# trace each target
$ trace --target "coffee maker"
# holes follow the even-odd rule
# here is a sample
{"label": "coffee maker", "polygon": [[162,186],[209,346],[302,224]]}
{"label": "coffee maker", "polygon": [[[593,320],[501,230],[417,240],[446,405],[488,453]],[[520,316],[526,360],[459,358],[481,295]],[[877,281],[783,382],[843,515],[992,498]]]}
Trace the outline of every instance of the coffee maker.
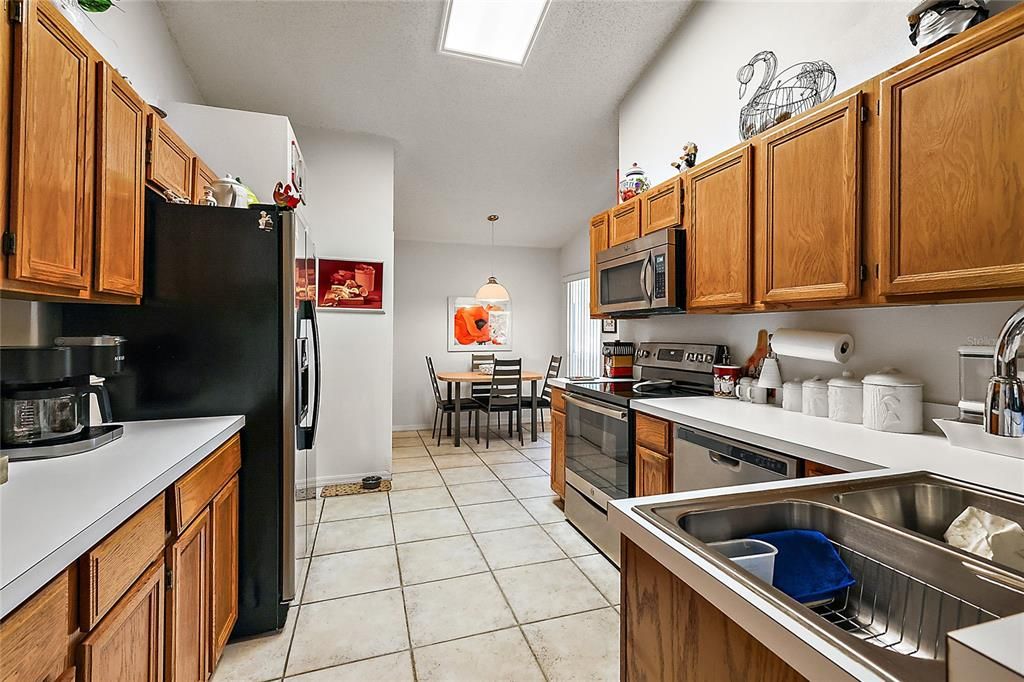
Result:
{"label": "coffee maker", "polygon": [[92,373],[101,371],[108,375],[118,373],[123,365],[123,337],[60,337],[55,347],[2,347],[0,353],[0,455],[9,457],[10,461],[58,457],[90,451],[119,438],[124,433],[121,425],[95,422],[90,416],[90,398],[96,395],[100,408],[100,422],[110,422],[112,418],[105,388],[90,381]]}

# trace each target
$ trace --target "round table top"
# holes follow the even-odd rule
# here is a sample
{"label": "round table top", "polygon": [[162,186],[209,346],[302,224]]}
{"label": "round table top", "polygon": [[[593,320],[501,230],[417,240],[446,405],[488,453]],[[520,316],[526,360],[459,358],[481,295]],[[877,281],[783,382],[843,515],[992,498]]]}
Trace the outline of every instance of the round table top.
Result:
{"label": "round table top", "polygon": [[[437,374],[438,380],[443,382],[476,383],[491,383],[492,375],[481,372],[467,371],[469,372],[441,372]],[[536,381],[544,379],[544,375],[536,372],[523,370],[521,378],[525,381]]]}

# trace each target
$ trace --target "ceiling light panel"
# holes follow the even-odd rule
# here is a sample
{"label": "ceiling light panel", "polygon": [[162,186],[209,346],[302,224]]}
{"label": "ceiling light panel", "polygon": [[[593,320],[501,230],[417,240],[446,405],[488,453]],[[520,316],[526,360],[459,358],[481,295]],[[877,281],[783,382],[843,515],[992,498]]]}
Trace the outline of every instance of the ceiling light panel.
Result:
{"label": "ceiling light panel", "polygon": [[529,55],[547,8],[548,0],[448,0],[441,40],[441,52],[519,66],[524,64]]}

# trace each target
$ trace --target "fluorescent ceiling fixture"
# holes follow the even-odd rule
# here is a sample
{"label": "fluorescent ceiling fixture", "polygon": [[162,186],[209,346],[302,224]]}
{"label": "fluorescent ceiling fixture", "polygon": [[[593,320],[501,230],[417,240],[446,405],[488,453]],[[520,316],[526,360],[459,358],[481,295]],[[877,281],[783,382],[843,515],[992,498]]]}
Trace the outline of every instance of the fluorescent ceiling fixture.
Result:
{"label": "fluorescent ceiling fixture", "polygon": [[441,36],[441,52],[490,61],[520,66],[526,62],[546,11],[548,0],[448,0]]}

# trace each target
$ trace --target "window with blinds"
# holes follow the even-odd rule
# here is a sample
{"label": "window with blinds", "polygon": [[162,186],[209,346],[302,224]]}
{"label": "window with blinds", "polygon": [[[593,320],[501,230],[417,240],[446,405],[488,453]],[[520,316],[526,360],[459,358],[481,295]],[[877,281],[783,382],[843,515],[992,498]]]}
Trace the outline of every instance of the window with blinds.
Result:
{"label": "window with blinds", "polygon": [[565,376],[601,376],[601,321],[590,319],[590,285],[588,277],[566,281],[568,346],[567,350],[568,360],[568,369]]}

